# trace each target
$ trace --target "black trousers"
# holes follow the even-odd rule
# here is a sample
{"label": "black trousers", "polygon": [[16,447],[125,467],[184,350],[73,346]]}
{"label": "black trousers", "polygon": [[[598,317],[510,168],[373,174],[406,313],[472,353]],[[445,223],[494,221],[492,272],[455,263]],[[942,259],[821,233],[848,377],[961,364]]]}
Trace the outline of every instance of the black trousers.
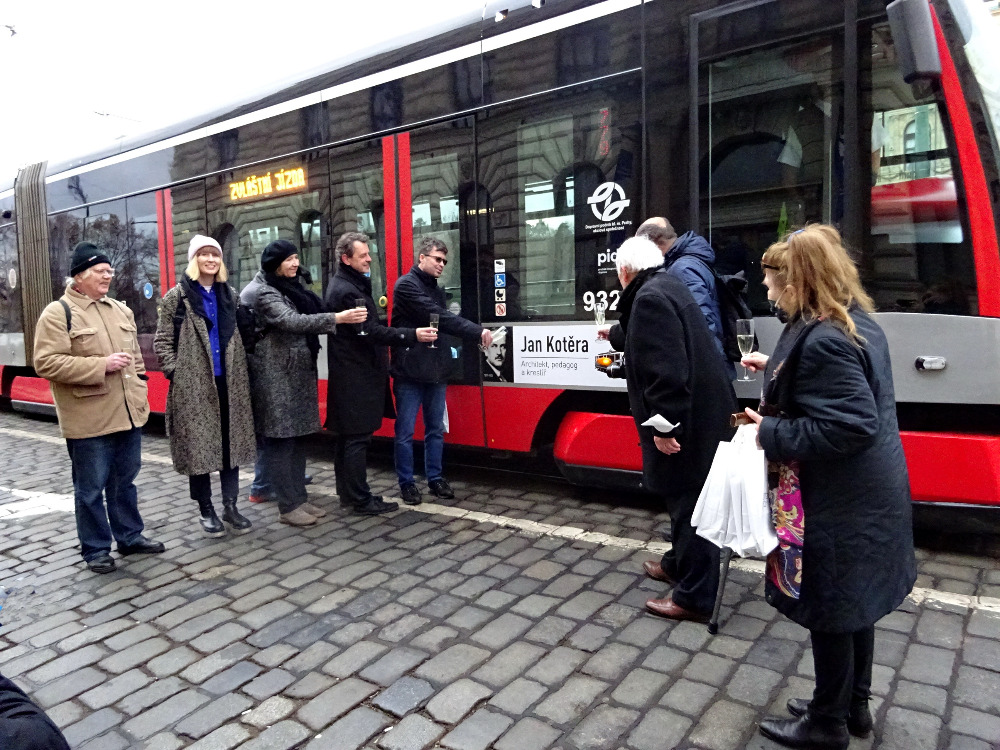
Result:
{"label": "black trousers", "polygon": [[362,434],[338,435],[336,444],[334,460],[337,492],[342,502],[357,505],[364,503],[372,494],[367,481],[367,452],[372,436],[370,432]]}
{"label": "black trousers", "polygon": [[816,684],[809,710],[810,714],[819,717],[845,721],[851,704],[867,702],[870,695],[874,646],[874,625],[852,633],[826,633],[810,630]]}
{"label": "black trousers", "polygon": [[[214,377],[219,396],[223,463],[224,468],[220,472],[220,476],[223,498],[236,498],[239,493],[239,468],[231,466],[230,441],[230,424],[228,390],[225,374]],[[200,503],[210,501],[212,496],[210,474],[189,475],[189,486],[191,498]]]}
{"label": "black trousers", "polygon": [[694,489],[666,497],[667,508],[671,519],[672,548],[663,555],[661,566],[664,571],[678,582],[671,594],[672,600],[680,607],[702,613],[712,612],[720,578],[720,562],[719,549],[709,541],[697,535],[691,524],[691,517],[701,489]]}
{"label": "black trousers", "polygon": [[284,438],[262,437],[262,452],[265,474],[271,484],[281,514],[289,513],[307,501],[308,497],[305,481],[306,454],[301,444],[301,438],[297,437]]}

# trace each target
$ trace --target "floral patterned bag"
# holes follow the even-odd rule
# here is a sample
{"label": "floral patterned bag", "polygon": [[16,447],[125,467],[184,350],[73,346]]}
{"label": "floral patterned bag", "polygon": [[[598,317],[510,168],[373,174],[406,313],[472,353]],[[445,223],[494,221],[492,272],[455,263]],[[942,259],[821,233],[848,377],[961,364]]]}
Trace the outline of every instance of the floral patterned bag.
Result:
{"label": "floral patterned bag", "polygon": [[793,460],[786,462],[769,462],[769,493],[771,502],[772,518],[779,544],[766,558],[766,574],[773,584],[785,595],[794,599],[799,599],[802,576],[802,549],[804,534],[804,518],[798,473],[798,462]]}

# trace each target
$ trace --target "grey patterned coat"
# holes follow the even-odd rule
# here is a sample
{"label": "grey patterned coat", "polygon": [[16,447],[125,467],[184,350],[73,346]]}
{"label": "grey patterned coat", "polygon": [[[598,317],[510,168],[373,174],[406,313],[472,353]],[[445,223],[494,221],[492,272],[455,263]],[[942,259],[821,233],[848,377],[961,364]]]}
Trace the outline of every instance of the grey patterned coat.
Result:
{"label": "grey patterned coat", "polygon": [[267,283],[261,271],[241,293],[241,302],[253,308],[258,324],[265,327],[266,333],[248,357],[251,379],[256,428],[259,435],[274,438],[287,438],[313,434],[321,429],[319,417],[316,362],[306,343],[306,334],[334,334],[336,330],[335,313],[301,314],[281,292]]}
{"label": "grey patterned coat", "polygon": [[[215,381],[208,332],[208,322],[199,299],[193,306],[191,294],[182,281],[167,293],[160,303],[154,345],[163,373],[170,381],[166,409],[166,429],[170,438],[171,456],[175,470],[186,475],[205,474],[223,469],[222,437],[219,396]],[[256,453],[250,390],[245,350],[235,325],[236,295],[228,285],[217,283],[215,287],[219,303],[220,343],[224,349],[225,369],[229,401],[230,462],[233,466],[253,465]],[[174,318],[180,303],[186,307],[175,350],[174,340]]]}

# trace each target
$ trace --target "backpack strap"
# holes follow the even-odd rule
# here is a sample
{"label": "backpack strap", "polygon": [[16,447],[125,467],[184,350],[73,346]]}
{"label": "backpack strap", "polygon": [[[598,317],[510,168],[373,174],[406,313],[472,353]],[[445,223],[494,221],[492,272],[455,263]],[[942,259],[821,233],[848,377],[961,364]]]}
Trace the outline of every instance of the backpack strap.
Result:
{"label": "backpack strap", "polygon": [[173,338],[174,352],[176,353],[179,341],[182,326],[187,313],[187,305],[185,304],[186,296],[183,291],[179,291],[179,295],[178,304],[173,317]]}
{"label": "backpack strap", "polygon": [[58,300],[64,309],[66,321],[66,329],[68,334],[71,330],[71,325],[72,319],[71,314],[71,310],[68,304],[64,299],[61,298]]}

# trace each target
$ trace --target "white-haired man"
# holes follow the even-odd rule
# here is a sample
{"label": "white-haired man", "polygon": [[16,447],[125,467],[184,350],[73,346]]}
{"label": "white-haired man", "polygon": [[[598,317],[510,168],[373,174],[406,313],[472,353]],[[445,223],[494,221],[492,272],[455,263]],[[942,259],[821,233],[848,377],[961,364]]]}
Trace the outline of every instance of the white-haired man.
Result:
{"label": "white-haired man", "polygon": [[108,574],[117,567],[110,554],[112,537],[121,555],[164,552],[164,544],[147,540],[142,534],[144,526],[137,507],[137,492],[134,481],[141,467],[141,429],[149,415],[145,370],[137,339],[134,315],[125,304],[106,296],[115,273],[106,254],[89,241],[77,244],[71,260],[71,276],[63,297],[44,308],[37,325],[34,346],[34,369],[50,382],[60,427],[70,455],[74,488],[76,520],[82,555],[91,571]]}
{"label": "white-haired man", "polygon": [[[643,565],[648,576],[674,585],[671,596],[646,602],[649,611],[671,619],[706,621],[712,608],[719,579],[719,549],[694,533],[689,520],[720,440],[730,439],[729,417],[739,406],[703,313],[686,285],[662,268],[662,254],[655,244],[642,236],[627,239],[618,250],[616,265],[623,292],[619,306],[621,327],[624,333],[624,359],[630,405],[642,446],[644,487],[663,498],[671,518],[673,548],[659,562],[648,561]],[[660,430],[642,425],[656,414],[670,423]]]}

